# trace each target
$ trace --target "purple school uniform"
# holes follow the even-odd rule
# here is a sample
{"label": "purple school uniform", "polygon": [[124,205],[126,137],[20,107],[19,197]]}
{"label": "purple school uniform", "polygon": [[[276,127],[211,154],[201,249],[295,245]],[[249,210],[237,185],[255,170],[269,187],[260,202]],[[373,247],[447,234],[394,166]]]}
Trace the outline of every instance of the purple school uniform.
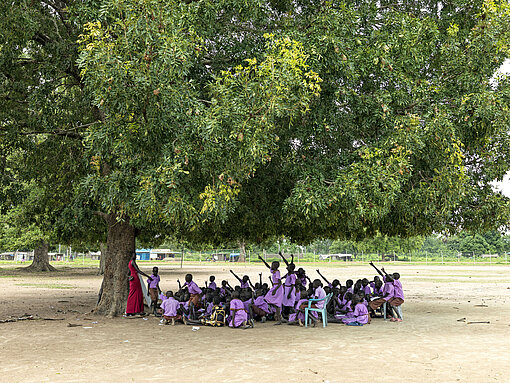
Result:
{"label": "purple school uniform", "polygon": [[273,286],[268,292],[265,296],[265,299],[267,303],[272,304],[278,307],[282,307],[283,293],[283,286],[277,286],[281,279],[280,274],[281,273],[277,270],[272,273],[272,281],[274,285]]}
{"label": "purple school uniform", "polygon": [[205,315],[210,315],[212,314],[212,310],[214,306],[214,303],[212,302],[210,302],[207,306],[205,313]]}
{"label": "purple school uniform", "polygon": [[380,288],[376,288],[375,286],[373,295],[376,296],[380,296],[380,298],[383,294],[384,289],[382,285]]}
{"label": "purple school uniform", "polygon": [[220,290],[220,296],[225,297],[227,294],[227,290],[225,288],[221,287]]}
{"label": "purple school uniform", "polygon": [[[297,319],[301,319],[301,321],[305,321],[305,314],[303,310],[303,312],[299,311],[301,305],[305,304],[306,308],[308,304],[308,299],[301,299],[296,303],[295,308],[296,312],[289,315],[289,322],[293,322],[299,320]],[[309,316],[312,316],[317,319],[318,315],[316,311],[309,311]]]}
{"label": "purple school uniform", "polygon": [[404,297],[402,285],[400,281],[398,280],[394,280],[393,284],[394,288],[394,297],[396,298],[400,298],[404,301]]}
{"label": "purple school uniform", "polygon": [[353,287],[349,287],[346,292],[346,293],[351,292],[349,293],[353,294]]}
{"label": "purple school uniform", "polygon": [[160,293],[159,298],[160,299],[163,301],[169,299],[162,293]]}
{"label": "purple school uniform", "polygon": [[383,294],[383,295],[388,295],[383,299],[387,301],[390,299],[394,297],[394,288],[393,283],[386,282],[384,285]]}
{"label": "purple school uniform", "polygon": [[202,292],[202,291],[194,281],[190,281],[192,282],[186,282],[184,286],[188,286],[188,292],[191,294],[201,294]]}
{"label": "purple school uniform", "polygon": [[367,324],[368,322],[368,310],[366,306],[361,303],[358,303],[355,307],[354,312],[348,317],[342,319],[343,323],[348,323],[357,322],[361,324]]}
{"label": "purple school uniform", "polygon": [[250,287],[249,282],[242,282],[241,281],[240,286],[242,289],[247,288],[249,288]]}
{"label": "purple school uniform", "polygon": [[265,297],[261,295],[254,300],[254,306],[255,306],[264,311],[267,313],[270,313],[270,310],[268,305],[264,298]]}
{"label": "purple school uniform", "polygon": [[[313,298],[316,299],[324,299],[326,296],[325,290],[320,286],[315,289]],[[325,303],[324,301],[320,301],[318,302],[314,302],[317,308],[323,308]]]}
{"label": "purple school uniform", "polygon": [[305,288],[307,283],[308,282],[306,276],[298,278],[300,279],[301,283]]}
{"label": "purple school uniform", "polygon": [[369,295],[371,294],[371,289],[370,285],[366,285],[368,286],[363,287],[363,290],[364,294]]}
{"label": "purple school uniform", "polygon": [[298,290],[295,294],[295,300],[293,305],[294,307],[301,298],[301,292],[299,291]]}
{"label": "purple school uniform", "polygon": [[149,288],[153,288],[156,289],[160,281],[160,277],[159,275],[155,276],[156,275],[151,275],[150,279],[147,280],[148,285],[149,283]]}
{"label": "purple school uniform", "polygon": [[172,297],[169,297],[161,303],[161,306],[160,306],[163,311],[163,315],[166,316],[173,317],[178,315],[177,311],[181,303]]}
{"label": "purple school uniform", "polygon": [[[244,308],[244,304],[241,300],[237,299],[233,299],[230,303],[230,316],[229,327],[239,327],[243,322],[247,321],[247,314]],[[235,314],[235,322],[234,324],[232,320],[233,316],[233,310],[237,310]]]}
{"label": "purple school uniform", "polygon": [[284,286],[282,305],[287,306],[294,307],[295,303],[295,290],[296,274],[288,274],[285,281]]}
{"label": "purple school uniform", "polygon": [[208,287],[213,290],[216,290],[217,286],[215,282],[211,282]]}

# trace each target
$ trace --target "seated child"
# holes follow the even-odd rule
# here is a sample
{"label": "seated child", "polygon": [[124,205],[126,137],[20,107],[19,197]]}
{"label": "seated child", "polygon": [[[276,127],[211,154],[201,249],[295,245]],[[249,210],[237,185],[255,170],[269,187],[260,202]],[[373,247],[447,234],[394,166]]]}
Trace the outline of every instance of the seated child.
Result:
{"label": "seated child", "polygon": [[251,304],[249,305],[249,309],[250,317],[255,320],[259,320],[263,323],[266,322],[267,316],[270,312],[269,307],[267,303],[264,299],[264,295],[265,295],[263,290],[259,289],[260,290],[256,290],[256,298],[251,300]]}
{"label": "seated child", "polygon": [[[288,324],[291,325],[298,323],[302,327],[304,326],[305,318],[305,310],[308,306],[308,294],[307,290],[303,289],[300,293],[300,300],[296,303],[295,308],[295,312],[290,314]],[[315,327],[318,317],[317,312],[313,311],[309,311],[309,317]]]}
{"label": "seated child", "polygon": [[347,325],[354,326],[361,326],[370,323],[370,319],[367,307],[362,303],[360,297],[355,294],[352,300],[352,305],[354,306],[354,310],[352,314],[348,317],[342,319],[343,323]]}
{"label": "seated child", "polygon": [[383,293],[382,297],[379,297],[373,300],[369,303],[370,308],[375,311],[377,308],[381,307],[384,303],[388,301],[392,298],[394,297],[394,291],[393,280],[392,276],[388,275],[386,278],[386,281],[384,285]]}
{"label": "seated child", "polygon": [[162,318],[163,323],[168,324],[171,322],[172,325],[175,325],[175,320],[180,320],[183,318],[179,312],[180,302],[176,300],[173,296],[173,291],[166,291],[166,298],[161,304],[159,311],[162,315],[163,319]]}
{"label": "seated child", "polygon": [[239,299],[240,295],[238,291],[234,291],[231,296],[232,296],[230,303],[230,316],[229,327],[236,328],[246,328],[253,327],[253,322],[250,327],[247,325],[248,319],[247,313],[245,310],[243,302]]}
{"label": "seated child", "polygon": [[226,316],[225,314],[225,310],[220,304],[220,297],[216,295],[213,299],[213,306],[210,315],[202,319],[202,324],[211,326],[216,327],[220,327],[225,325]]}
{"label": "seated child", "polygon": [[210,282],[208,286],[208,288],[212,289],[213,291],[215,290],[217,286],[215,282],[215,276],[210,276],[209,280]]}

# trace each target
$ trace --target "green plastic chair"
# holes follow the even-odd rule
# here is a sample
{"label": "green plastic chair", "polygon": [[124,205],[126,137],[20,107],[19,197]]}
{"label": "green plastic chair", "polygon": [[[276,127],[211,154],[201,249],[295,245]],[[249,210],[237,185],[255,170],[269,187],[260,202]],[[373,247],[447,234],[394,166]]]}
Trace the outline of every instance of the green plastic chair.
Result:
{"label": "green plastic chair", "polygon": [[[327,327],[327,305],[333,295],[333,293],[329,293],[331,294],[326,295],[326,297],[321,299],[309,299],[308,302],[308,307],[305,308],[305,327],[308,327],[308,323],[309,311],[314,311],[320,313],[321,313],[323,323],[323,327]],[[313,308],[311,307],[312,303],[317,302],[321,302],[319,301],[324,301],[324,303],[323,308]]]}

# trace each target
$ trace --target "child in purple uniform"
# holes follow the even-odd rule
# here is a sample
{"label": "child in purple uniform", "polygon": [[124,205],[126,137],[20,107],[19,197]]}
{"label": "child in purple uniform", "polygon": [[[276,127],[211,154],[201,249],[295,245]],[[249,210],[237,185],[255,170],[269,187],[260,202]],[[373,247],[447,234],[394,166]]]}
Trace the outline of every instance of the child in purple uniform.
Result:
{"label": "child in purple uniform", "polygon": [[347,325],[354,326],[361,326],[370,323],[369,313],[367,308],[360,300],[359,296],[355,295],[352,300],[352,305],[354,306],[354,310],[352,314],[348,317],[342,319],[343,323]]}
{"label": "child in purple uniform", "polygon": [[279,266],[279,261],[273,261],[271,266],[259,255],[259,259],[264,263],[266,267],[270,269],[271,275],[272,273],[271,279],[273,286],[268,292],[265,297],[266,302],[270,305],[273,306],[276,312],[275,317],[276,321],[275,325],[280,325],[282,322],[281,314],[281,310],[283,298],[283,289],[280,274],[278,270]]}
{"label": "child in purple uniform", "polygon": [[393,273],[393,277],[394,279],[393,283],[394,289],[394,296],[388,302],[392,308],[396,311],[397,315],[396,317],[391,318],[391,321],[400,322],[403,320],[401,306],[404,302],[404,295],[402,285],[400,281],[400,273]]}
{"label": "child in purple uniform", "polygon": [[239,292],[235,291],[232,294],[232,299],[230,302],[230,316],[229,327],[236,328],[241,328],[239,327],[246,328],[253,327],[253,323],[251,326],[247,326],[248,317],[243,302],[238,298],[240,297]]}
{"label": "child in purple uniform", "polygon": [[266,321],[267,314],[269,314],[270,310],[268,305],[264,298],[263,292],[264,291],[260,289],[256,291],[256,297],[254,300],[252,297],[252,302],[249,307],[250,316],[252,319],[259,320],[263,323]]}
{"label": "child in purple uniform", "polygon": [[282,302],[282,306],[288,307],[289,309],[294,307],[295,305],[296,294],[295,290],[296,282],[297,277],[294,271],[295,269],[295,263],[290,263],[287,267],[288,272],[285,279],[284,289]]}
{"label": "child in purple uniform", "polygon": [[250,276],[244,275],[242,279],[238,276],[231,270],[230,269],[230,273],[239,281],[241,289],[248,288],[250,288],[250,284],[249,277]]}
{"label": "child in purple uniform", "polygon": [[198,286],[193,280],[192,274],[186,274],[185,278],[186,282],[183,286],[183,288],[187,287],[190,295],[188,308],[189,310],[191,319],[196,319],[195,309],[200,308],[200,294],[202,294],[202,290]]}
{"label": "child in purple uniform", "polygon": [[215,282],[215,276],[210,276],[209,280],[210,282],[208,286],[208,288],[209,288],[214,292],[216,290],[217,286]]}
{"label": "child in purple uniform", "polygon": [[159,311],[163,316],[162,322],[165,324],[169,324],[171,322],[172,325],[175,325],[175,320],[182,320],[182,317],[179,312],[180,302],[176,300],[173,296],[173,291],[166,291],[166,298],[161,304]]}
{"label": "child in purple uniform", "polygon": [[151,299],[153,310],[154,315],[155,315],[157,311],[158,295],[161,291],[160,286],[159,288],[160,277],[158,274],[159,269],[157,268],[159,267],[153,267],[153,272],[151,276],[147,278],[148,289],[149,295]]}

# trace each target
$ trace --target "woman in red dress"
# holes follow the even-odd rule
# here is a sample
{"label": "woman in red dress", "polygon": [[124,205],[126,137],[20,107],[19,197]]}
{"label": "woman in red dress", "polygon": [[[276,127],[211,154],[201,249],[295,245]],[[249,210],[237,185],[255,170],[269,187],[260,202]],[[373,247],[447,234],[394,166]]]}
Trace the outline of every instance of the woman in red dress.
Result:
{"label": "woman in red dress", "polygon": [[133,253],[132,257],[128,264],[129,272],[129,293],[127,303],[126,312],[126,316],[132,316],[137,314],[142,315],[144,314],[144,306],[142,290],[140,279],[138,275],[140,273],[146,277],[150,278],[147,274],[143,273],[139,268],[136,263],[136,253]]}

